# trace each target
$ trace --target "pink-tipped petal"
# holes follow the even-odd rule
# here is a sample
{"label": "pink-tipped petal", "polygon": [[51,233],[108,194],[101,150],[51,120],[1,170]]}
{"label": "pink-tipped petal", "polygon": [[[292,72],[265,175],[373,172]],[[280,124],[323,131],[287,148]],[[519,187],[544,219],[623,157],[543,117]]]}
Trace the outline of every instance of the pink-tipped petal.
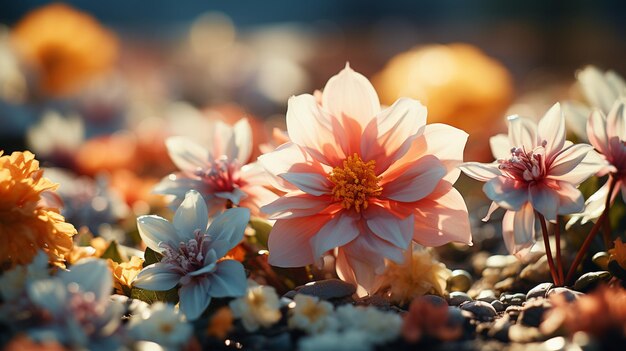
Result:
{"label": "pink-tipped petal", "polygon": [[506,151],[510,151],[510,147],[516,147],[524,148],[526,150],[533,150],[537,145],[537,127],[535,123],[525,118],[516,115],[507,117],[508,123],[508,137],[510,146]]}
{"label": "pink-tipped petal", "polygon": [[339,213],[334,218],[329,221],[310,239],[310,243],[313,250],[313,255],[317,258],[322,256],[326,252],[337,247],[343,246],[356,238],[359,234],[359,229],[357,225],[357,218],[354,217],[345,213]]}
{"label": "pink-tipped petal", "polygon": [[262,212],[269,214],[271,219],[293,218],[313,215],[319,213],[327,207],[328,207],[332,200],[329,196],[319,197],[301,193],[293,193],[278,198],[273,202],[262,207]]}
{"label": "pink-tipped petal", "polygon": [[269,251],[269,263],[274,266],[283,267],[301,267],[315,262],[318,257],[314,257],[310,242],[311,237],[317,233],[332,217],[327,215],[315,215],[307,217],[278,220],[274,226],[270,234],[268,243]]}
{"label": "pink-tipped petal", "polygon": [[474,162],[467,162],[460,165],[459,168],[468,176],[474,179],[484,182],[494,178],[502,175],[497,163],[490,163],[490,164]]}
{"label": "pink-tipped petal", "polygon": [[607,125],[606,118],[602,111],[598,109],[594,109],[587,121],[587,135],[590,142],[595,148],[603,154],[608,155],[609,153],[607,129]]}
{"label": "pink-tipped petal", "polygon": [[415,222],[413,239],[418,243],[424,246],[440,246],[450,242],[458,242],[470,245],[472,244],[472,239],[467,209],[464,199],[456,189],[452,188],[447,194],[434,200],[429,199],[425,199],[419,202],[419,206],[415,210]]}
{"label": "pink-tipped petal", "polygon": [[502,219],[503,237],[507,250],[512,254],[521,259],[528,254],[535,242],[534,232],[535,222],[535,216],[533,208],[530,204],[527,204],[518,211],[507,211]]}
{"label": "pink-tipped petal", "polygon": [[539,122],[538,127],[538,133],[540,138],[547,143],[545,147],[546,151],[546,159],[550,160],[561,150],[562,150],[565,143],[565,121],[559,103],[557,103],[550,108]]}
{"label": "pink-tipped petal", "polygon": [[192,174],[197,170],[205,168],[209,160],[209,153],[206,149],[185,137],[171,137],[166,140],[166,145],[170,157],[174,163],[179,169],[188,174]]}
{"label": "pink-tipped petal", "polygon": [[413,236],[414,224],[414,218],[412,214],[402,219],[397,217],[389,211],[379,206],[370,206],[367,210],[365,215],[368,228],[376,235],[380,238],[389,242],[399,248],[403,249],[407,249],[410,245]]}
{"label": "pink-tipped petal", "polygon": [[520,209],[522,205],[528,201],[528,188],[527,184],[518,181],[504,176],[500,176],[491,179],[484,184],[483,189],[488,198],[498,204],[499,206],[509,210],[515,211]]}
{"label": "pink-tipped petal", "polygon": [[336,75],[329,79],[323,91],[322,100],[322,106],[332,115],[340,119],[345,116],[357,120],[362,127],[366,126],[372,118],[376,116],[380,110],[380,103],[378,97],[374,88],[367,78],[351,69],[347,63],[346,67]]}
{"label": "pink-tipped petal", "polygon": [[282,178],[304,192],[315,196],[328,195],[332,189],[333,185],[327,177],[327,175],[323,175],[319,173],[302,173],[290,172],[279,175]]}
{"label": "pink-tipped petal", "polygon": [[559,197],[554,189],[542,183],[529,185],[529,199],[533,208],[544,216],[547,220],[552,221],[556,220],[557,212],[558,214]]}
{"label": "pink-tipped petal", "polygon": [[446,175],[446,170],[439,159],[431,155],[426,155],[413,163],[402,169],[397,169],[393,172],[384,175],[381,184],[383,188],[381,195],[382,197],[402,202],[413,202],[422,199],[432,193],[441,180]]}
{"label": "pink-tipped petal", "polygon": [[304,149],[293,143],[285,143],[272,152],[262,155],[258,159],[258,163],[271,175],[268,179],[273,186],[282,191],[297,190],[295,186],[279,177],[277,177],[290,171],[309,172],[318,172],[322,169],[321,165],[310,156]]}

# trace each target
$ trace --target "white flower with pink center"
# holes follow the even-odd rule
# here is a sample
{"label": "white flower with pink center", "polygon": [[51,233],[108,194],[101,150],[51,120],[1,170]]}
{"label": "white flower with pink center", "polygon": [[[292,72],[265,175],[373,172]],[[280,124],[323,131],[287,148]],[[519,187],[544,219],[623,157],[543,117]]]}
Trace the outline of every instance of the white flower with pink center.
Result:
{"label": "white flower with pink center", "polygon": [[584,208],[584,199],[577,186],[600,169],[602,165],[590,144],[573,144],[565,139],[564,117],[559,104],[555,104],[538,123],[516,116],[509,117],[509,131],[508,136],[502,134],[492,137],[490,141],[493,153],[497,161],[489,164],[470,162],[461,165],[461,170],[472,178],[486,182],[483,189],[486,194],[493,202],[486,219],[500,206],[507,210],[503,218],[503,237],[508,250],[519,257],[524,256],[535,242],[535,211],[550,221],[555,221],[557,216],[576,213]]}
{"label": "white flower with pink center", "polygon": [[172,223],[158,216],[142,216],[137,219],[140,236],[149,248],[163,255],[162,261],[146,267],[138,274],[133,284],[139,288],[158,291],[168,290],[180,285],[178,292],[180,300],[180,308],[189,320],[197,319],[210,303],[212,297],[233,297],[245,295],[246,289],[246,275],[242,264],[234,260],[222,258],[243,239],[244,231],[250,218],[250,211],[245,208],[231,208],[218,215],[209,226],[207,207],[204,200],[198,192],[191,190],[186,195],[184,200],[176,212]]}
{"label": "white flower with pink center", "polygon": [[159,194],[173,195],[176,197],[172,205],[179,206],[188,190],[197,190],[206,201],[210,215],[216,214],[234,205],[248,208],[257,216],[259,207],[276,199],[277,195],[268,189],[269,182],[265,171],[255,163],[248,163],[252,152],[252,132],[248,121],[244,118],[238,122],[233,127],[219,121],[215,122],[212,135],[207,136],[212,146],[208,149],[184,137],[172,137],[167,139],[166,144],[170,157],[181,171],[167,176],[156,186],[154,191]]}

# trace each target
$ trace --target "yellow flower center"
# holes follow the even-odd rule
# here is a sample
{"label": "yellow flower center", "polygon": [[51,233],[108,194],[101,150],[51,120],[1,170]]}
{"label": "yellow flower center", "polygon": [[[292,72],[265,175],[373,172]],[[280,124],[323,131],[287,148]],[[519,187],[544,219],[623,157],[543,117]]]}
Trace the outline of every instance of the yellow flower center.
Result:
{"label": "yellow flower center", "polygon": [[332,195],[335,200],[340,201],[342,206],[346,209],[354,208],[357,213],[363,209],[367,209],[370,197],[380,196],[383,188],[378,184],[382,177],[377,177],[375,173],[375,161],[371,160],[365,163],[356,152],[353,156],[349,156],[343,163],[343,167],[337,166],[330,172],[328,178],[334,185],[332,191]]}

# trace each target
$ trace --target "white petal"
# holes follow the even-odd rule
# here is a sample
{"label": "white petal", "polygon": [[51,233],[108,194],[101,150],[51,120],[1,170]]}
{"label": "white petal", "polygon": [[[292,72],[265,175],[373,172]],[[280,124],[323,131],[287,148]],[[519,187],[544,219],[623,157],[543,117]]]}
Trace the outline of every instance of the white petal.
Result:
{"label": "white petal", "polygon": [[558,152],[562,149],[565,143],[565,121],[559,103],[557,103],[550,108],[539,122],[538,127],[538,131],[539,137],[547,142],[545,147],[546,151],[546,158],[549,160]]}
{"label": "white petal", "polygon": [[[508,123],[508,136],[511,147],[522,147],[528,150],[533,150],[537,145],[537,127],[535,123],[525,118],[515,115],[507,117]],[[508,150],[510,153],[510,148]]]}
{"label": "white petal", "polygon": [[314,257],[319,258],[327,251],[344,245],[355,239],[358,235],[359,231],[357,227],[355,218],[345,214],[340,213],[324,225],[310,240],[311,245],[314,253]]}
{"label": "white petal", "polygon": [[199,279],[181,287],[179,290],[180,310],[184,313],[188,320],[194,320],[198,318],[210,304],[211,298],[209,294],[209,283],[207,279]]}
{"label": "white petal", "polygon": [[59,279],[47,279],[37,280],[27,285],[27,292],[30,299],[34,304],[50,312],[54,316],[62,316],[65,310],[67,302],[67,286]]}
{"label": "white petal", "polygon": [[551,177],[556,177],[565,175],[570,172],[580,164],[586,156],[588,152],[594,148],[587,144],[575,144],[565,149],[557,154],[548,171]]}
{"label": "white petal", "polygon": [[588,119],[591,113],[591,109],[587,106],[579,102],[573,101],[569,101],[564,103],[562,107],[565,118],[566,126],[567,130],[572,131],[577,137],[581,142],[587,142],[588,140],[586,127]]}
{"label": "white petal", "polygon": [[179,238],[184,241],[187,241],[194,238],[194,231],[199,229],[202,233],[206,230],[208,223],[208,210],[205,201],[199,193],[194,190],[190,190],[185,196],[184,200],[177,210],[174,216],[173,224],[177,231]]}
{"label": "white petal", "polygon": [[414,216],[410,215],[403,219],[398,218],[389,211],[378,206],[372,206],[367,209],[366,214],[367,218],[366,223],[370,230],[380,238],[389,242],[399,248],[404,249],[408,248],[412,240],[414,228]]}
{"label": "white petal", "polygon": [[209,154],[207,150],[198,144],[184,137],[171,137],[166,140],[166,144],[170,157],[179,169],[185,172],[193,174],[196,171],[207,167],[209,159]]}
{"label": "white petal", "polygon": [[459,168],[468,176],[474,179],[481,181],[487,181],[495,177],[502,175],[497,163],[493,163],[489,164],[474,162],[467,162],[460,165]]}
{"label": "white petal", "polygon": [[367,125],[369,121],[377,115],[380,110],[380,103],[378,97],[374,88],[367,78],[351,69],[347,63],[346,67],[336,75],[329,79],[323,91],[322,100],[322,106],[335,117],[340,119],[344,116],[352,118],[359,122],[363,126]]}
{"label": "white petal", "polygon": [[446,173],[446,170],[439,159],[431,155],[426,155],[404,169],[400,176],[386,183],[384,175],[381,185],[383,188],[381,196],[390,199],[402,202],[410,202],[417,201],[431,194]]}
{"label": "white petal", "polygon": [[105,260],[97,259],[84,259],[71,266],[71,271],[63,271],[59,273],[59,277],[63,280],[66,285],[73,282],[79,285],[82,291],[94,293],[97,300],[101,301],[109,298],[113,285],[113,279],[111,273]]}
{"label": "white petal", "polygon": [[547,220],[551,221],[556,220],[556,216],[558,211],[559,199],[556,191],[543,184],[534,184],[529,187],[529,199],[531,203],[535,210],[543,215]]}
{"label": "white petal", "polygon": [[159,245],[160,242],[179,242],[180,240],[173,225],[163,218],[155,215],[145,215],[137,218],[137,225],[140,236],[149,248],[157,252],[161,252]]}
{"label": "white petal", "polygon": [[610,151],[609,150],[609,145],[607,131],[607,127],[606,118],[602,111],[598,109],[594,109],[589,118],[586,125],[588,138],[592,145],[599,151],[603,154],[608,155]]}
{"label": "white petal", "polygon": [[535,215],[532,207],[530,204],[526,204],[520,211],[507,211],[502,219],[503,233],[503,238],[508,251],[514,255],[521,259],[528,253],[535,242],[535,235],[534,231],[535,223]]}
{"label": "white petal", "polygon": [[[577,73],[577,78],[585,96],[593,106],[598,107],[607,113],[613,103],[618,97],[619,92],[615,90],[600,70],[593,66],[587,66],[581,71]],[[616,82],[614,78],[611,81]]]}
{"label": "white petal", "polygon": [[143,289],[157,291],[163,291],[168,290],[176,286],[180,279],[180,275],[164,264],[160,263],[155,263],[144,268],[139,273],[133,283],[133,285]]}
{"label": "white petal", "polygon": [[246,227],[250,219],[250,210],[246,208],[233,208],[228,209],[218,216],[215,219],[210,225],[207,232],[213,240],[224,240],[230,243],[229,250],[241,242]]}
{"label": "white petal", "polygon": [[616,137],[621,141],[626,141],[626,97],[615,102],[607,116],[607,123],[606,125],[608,138],[610,139]]}
{"label": "white petal", "polygon": [[511,148],[516,145],[511,145],[510,141],[508,136],[504,134],[499,134],[490,138],[489,140],[492,153],[495,159],[507,159],[511,157]]}
{"label": "white petal", "polygon": [[238,151],[236,158],[244,166],[248,161],[252,152],[253,145],[252,144],[253,140],[251,127],[247,118],[242,118],[233,126],[233,130],[235,141]]}
{"label": "white petal", "polygon": [[333,185],[328,179],[327,176],[317,173],[302,173],[291,172],[283,174],[279,176],[284,179],[306,193],[316,196],[326,195],[330,193],[330,189],[332,189]]}
{"label": "white petal", "polygon": [[237,297],[242,296],[246,293],[247,285],[247,280],[243,265],[241,263],[234,260],[223,260],[217,264],[216,271],[210,275],[210,285],[209,292],[212,297]]}

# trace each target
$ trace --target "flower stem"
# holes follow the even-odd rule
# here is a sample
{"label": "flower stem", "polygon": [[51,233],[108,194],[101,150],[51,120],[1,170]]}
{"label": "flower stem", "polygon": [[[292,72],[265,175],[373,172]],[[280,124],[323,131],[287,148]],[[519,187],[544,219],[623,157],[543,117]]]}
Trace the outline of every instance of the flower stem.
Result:
{"label": "flower stem", "polygon": [[561,247],[560,232],[560,224],[559,217],[557,216],[554,233],[555,237],[556,245],[556,250],[557,268],[559,279],[562,286],[564,283],[564,271],[562,261]]}
{"label": "flower stem", "polygon": [[538,218],[541,225],[546,254],[550,271],[553,281],[555,285],[561,285],[558,274],[555,267],[550,247],[549,243],[549,239],[546,221],[544,216],[540,213],[535,210],[535,213]]}
{"label": "flower stem", "polygon": [[[566,278],[566,282],[571,283],[578,266],[581,262],[583,257],[587,251],[591,243],[599,231],[605,220],[609,221],[608,220],[608,216],[609,210],[611,203],[612,194],[617,183],[616,179],[609,175],[609,189],[603,212],[594,225],[580,248],[569,270]],[[610,224],[605,227],[605,230],[607,226],[610,232]]]}

